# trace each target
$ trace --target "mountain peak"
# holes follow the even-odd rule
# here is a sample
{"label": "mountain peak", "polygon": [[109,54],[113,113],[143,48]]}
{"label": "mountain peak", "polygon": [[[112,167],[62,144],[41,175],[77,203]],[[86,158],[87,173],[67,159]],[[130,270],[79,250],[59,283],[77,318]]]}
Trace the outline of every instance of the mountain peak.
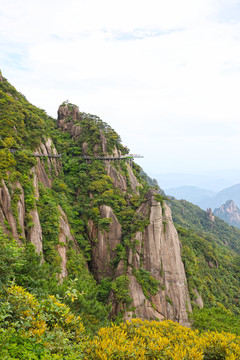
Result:
{"label": "mountain peak", "polygon": [[233,200],[227,200],[224,204],[214,210],[214,215],[219,217],[219,218],[223,220],[229,224],[236,227],[240,228],[240,210],[234,202]]}

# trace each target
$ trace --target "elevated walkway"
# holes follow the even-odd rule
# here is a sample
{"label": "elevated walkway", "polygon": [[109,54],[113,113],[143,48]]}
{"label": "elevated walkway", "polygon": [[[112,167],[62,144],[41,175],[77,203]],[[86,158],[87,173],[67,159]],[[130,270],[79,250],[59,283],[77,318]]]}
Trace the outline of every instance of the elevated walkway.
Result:
{"label": "elevated walkway", "polygon": [[[46,154],[48,155],[38,153],[34,153],[31,155],[37,157],[41,157],[56,158],[61,158],[61,154],[57,155],[53,154]],[[15,152],[19,150],[14,149],[10,149],[8,150],[12,153],[17,153]]]}
{"label": "elevated walkway", "polygon": [[[134,159],[135,158],[143,158],[144,156],[137,154],[126,154],[128,155],[116,156],[86,156],[88,155],[76,156],[77,157],[82,158],[82,159],[87,161],[94,160],[104,160],[108,161],[123,160],[128,160],[130,161]],[[32,156],[39,157],[57,158],[61,158],[61,154],[57,155],[53,154],[47,154],[33,153]],[[14,153],[18,150],[14,149],[10,149],[8,150],[12,153]]]}
{"label": "elevated walkway", "polygon": [[135,158],[143,158],[144,156],[137,154],[126,154],[128,155],[118,156],[86,156],[88,155],[78,156],[81,158],[85,160],[107,160],[111,161],[118,160],[133,160]]}

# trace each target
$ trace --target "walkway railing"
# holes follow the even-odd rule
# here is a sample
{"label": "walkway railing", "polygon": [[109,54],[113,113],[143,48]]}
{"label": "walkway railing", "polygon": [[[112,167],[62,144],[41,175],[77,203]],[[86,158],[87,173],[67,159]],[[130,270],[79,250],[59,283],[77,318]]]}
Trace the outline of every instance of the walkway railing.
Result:
{"label": "walkway railing", "polygon": [[[88,155],[76,156],[86,160],[107,160],[111,161],[118,160],[132,160],[135,158],[143,158],[144,156],[137,154],[126,154],[128,155],[116,156],[86,156]],[[54,154],[47,154],[33,153],[32,155],[36,157],[40,157],[57,158],[61,158],[61,154],[56,155]],[[8,150],[12,153],[14,153],[18,150],[14,149],[10,149]]]}

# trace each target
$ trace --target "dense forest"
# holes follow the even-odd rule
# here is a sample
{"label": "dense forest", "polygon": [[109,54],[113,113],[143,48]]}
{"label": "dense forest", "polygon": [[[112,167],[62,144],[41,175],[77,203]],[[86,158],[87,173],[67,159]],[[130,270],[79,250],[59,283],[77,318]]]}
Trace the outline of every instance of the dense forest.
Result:
{"label": "dense forest", "polygon": [[[240,264],[240,231],[188,202],[166,197],[157,184],[128,156],[129,149],[122,145],[121,138],[111,127],[96,116],[82,112],[73,104],[65,102],[60,105],[57,120],[48,116],[45,111],[34,106],[0,74],[0,314],[0,349],[1,359],[214,359],[240,359],[240,306],[239,302]],[[157,235],[162,246],[166,246],[166,251],[160,252],[160,261],[155,258],[151,246]],[[111,156],[119,160],[99,160]],[[170,243],[172,253],[166,257]],[[170,257],[176,262],[169,267]],[[138,304],[136,298],[141,298],[142,303]]]}

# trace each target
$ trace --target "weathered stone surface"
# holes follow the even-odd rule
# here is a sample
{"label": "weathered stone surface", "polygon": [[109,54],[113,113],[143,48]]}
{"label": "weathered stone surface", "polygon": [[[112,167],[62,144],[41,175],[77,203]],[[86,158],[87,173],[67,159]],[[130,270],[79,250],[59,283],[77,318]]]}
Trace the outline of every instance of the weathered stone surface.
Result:
{"label": "weathered stone surface", "polygon": [[130,182],[131,189],[136,193],[139,194],[139,192],[137,188],[137,187],[141,186],[133,172],[132,168],[131,168],[130,164],[127,164],[128,171]]}
{"label": "weathered stone surface", "polygon": [[71,120],[76,121],[80,121],[81,119],[81,117],[79,109],[77,105],[70,106],[67,104],[66,104],[64,105],[59,106],[58,113],[58,119],[57,119],[59,128],[60,127],[64,127],[64,124],[65,126],[67,122],[71,122]]}
{"label": "weathered stone surface", "polygon": [[118,171],[113,167],[112,167],[108,161],[107,160],[106,165],[107,174],[112,178],[114,187],[116,187],[122,190],[123,191],[127,191],[127,184],[126,177],[125,177]]}
{"label": "weathered stone surface", "polygon": [[42,254],[43,250],[42,243],[42,230],[38,213],[37,208],[35,208],[30,211],[30,214],[32,218],[33,225],[28,232],[28,241],[35,245],[36,252],[39,254]]}
{"label": "weathered stone surface", "polygon": [[100,130],[100,139],[102,148],[102,152],[105,154],[107,154],[107,141],[105,136],[104,135],[102,130]]}
{"label": "weathered stone surface", "polygon": [[39,192],[38,179],[37,174],[36,167],[35,167],[31,169],[31,173],[33,176],[33,184],[35,191],[35,196],[36,200],[39,200]]}
{"label": "weathered stone surface", "polygon": [[75,239],[71,233],[70,226],[67,217],[65,213],[60,206],[58,208],[60,212],[59,243],[57,246],[57,250],[61,259],[61,273],[59,277],[60,282],[62,282],[64,278],[68,276],[67,267],[67,252],[69,241],[77,251],[78,246]]}
{"label": "weathered stone surface", "polygon": [[121,151],[119,150],[115,147],[113,150],[113,156],[116,157],[121,157]]}
{"label": "weathered stone surface", "polygon": [[145,296],[142,290],[141,286],[133,275],[129,275],[130,284],[129,282],[130,297],[133,299],[131,306],[135,307],[134,313],[132,312],[126,312],[125,317],[125,319],[130,319],[133,315],[133,314],[139,318],[144,319],[157,319],[162,320],[166,317],[158,311],[161,306],[160,302],[157,307],[156,305],[156,300],[155,303],[156,309],[154,309],[151,303]]}
{"label": "weathered stone surface", "polygon": [[[4,181],[2,179],[0,190],[0,206],[1,210],[0,213],[0,221],[6,233],[11,233],[14,237],[16,239],[21,243],[19,239],[19,234],[17,230],[17,221],[14,216],[11,209],[11,197],[8,189]],[[25,212],[23,208],[22,210],[22,205],[21,198],[17,205],[18,208],[22,215],[22,217]],[[8,223],[8,227],[6,226],[6,222]],[[21,234],[22,236],[25,234]],[[21,222],[22,224],[22,219]]]}
{"label": "weathered stone surface", "polygon": [[74,123],[81,120],[81,115],[78,107],[74,105],[75,106],[70,106],[67,104],[59,107],[58,111],[58,115],[57,124],[59,128],[66,132],[66,131],[70,133],[74,139],[76,139],[80,136],[81,132],[81,128],[80,125]]}
{"label": "weathered stone surface", "polygon": [[197,290],[198,289],[194,289],[193,291],[195,296],[194,301],[194,302],[199,308],[203,308],[204,306],[204,304],[201,296]]}
{"label": "weathered stone surface", "polygon": [[82,151],[83,155],[87,155],[88,150],[88,146],[87,142],[84,142],[82,145]]}
{"label": "weathered stone surface", "polygon": [[24,195],[24,191],[20,183],[18,181],[16,184],[16,188],[17,188],[21,191],[20,196],[20,198],[17,204],[17,208],[18,218],[19,225],[22,230],[20,236],[23,238],[25,238],[24,222],[25,220],[25,204]]}
{"label": "weathered stone surface", "polygon": [[[36,171],[38,179],[45,187],[47,187],[51,188],[53,178],[58,175],[61,169],[61,161],[57,158],[51,158],[47,157],[41,158],[38,157],[37,160]],[[43,155],[56,155],[58,154],[55,147],[52,142],[51,139],[48,138],[44,144],[42,142],[40,145],[36,150],[36,153]]]}
{"label": "weathered stone surface", "polygon": [[40,158],[37,158],[37,162],[36,169],[38,179],[44,186],[45,187],[51,188],[52,184],[52,181],[48,176]]}
{"label": "weathered stone surface", "polygon": [[[150,190],[146,197],[149,200],[141,205],[137,212],[143,216],[149,218],[150,222],[144,232],[137,232],[134,239],[138,241],[134,251],[131,249],[128,250],[128,268],[126,273],[122,262],[120,262],[116,272],[115,277],[125,274],[129,277],[129,291],[132,302],[130,306],[134,308],[134,311],[126,311],[125,316],[126,320],[134,315],[143,319],[150,319],[155,318],[161,320],[165,318],[177,321],[183,325],[189,326],[188,313],[191,309],[190,300],[188,292],[186,276],[181,258],[180,245],[177,232],[172,221],[170,208],[165,204],[163,208],[155,199],[154,195],[154,191]],[[159,281],[159,289],[155,295],[148,294],[149,298],[146,297],[141,286],[135,277],[132,269],[137,270],[141,268],[147,270],[153,277]],[[113,301],[112,316],[122,309],[121,305],[114,303],[114,296],[112,293],[109,298]]]}
{"label": "weathered stone surface", "polygon": [[103,278],[103,277],[112,276],[114,273],[113,269],[111,265],[111,261],[115,258],[115,249],[117,245],[121,243],[122,232],[121,231],[121,226],[116,217],[111,207],[104,205],[100,209],[100,214],[101,218],[111,218],[112,220],[109,226],[109,231],[96,231],[92,225],[91,231],[91,235],[93,249],[92,254],[91,269],[92,267],[95,277],[99,280]]}
{"label": "weathered stone surface", "polygon": [[[114,187],[116,187],[123,191],[127,191],[127,182],[126,177],[121,174],[116,168],[112,166],[110,162],[106,161],[105,164],[107,172],[108,175],[112,178]],[[142,186],[138,181],[132,170],[131,166],[128,164],[126,164],[127,166],[129,177],[131,189],[137,194],[139,194],[137,187]]]}
{"label": "weathered stone surface", "polygon": [[[159,281],[161,285],[157,294],[151,297],[151,301],[154,305],[155,309],[150,310],[148,302],[140,304],[141,309],[140,313],[142,317],[150,319],[149,314],[156,317],[160,319],[165,318],[177,321],[184,325],[189,325],[187,311],[191,309],[190,300],[188,292],[186,277],[181,257],[180,244],[177,232],[172,221],[170,208],[165,204],[163,210],[160,203],[156,202],[154,196],[150,191],[148,203],[143,204],[141,211],[147,213],[147,206],[150,205],[150,223],[147,227],[142,238],[140,234],[136,235],[140,244],[136,254],[134,254],[130,260],[134,267],[139,268],[139,255],[141,252],[142,260],[142,264],[143,268],[151,273],[151,275]],[[130,296],[134,299],[136,295],[136,287],[130,284],[131,294]]]}

